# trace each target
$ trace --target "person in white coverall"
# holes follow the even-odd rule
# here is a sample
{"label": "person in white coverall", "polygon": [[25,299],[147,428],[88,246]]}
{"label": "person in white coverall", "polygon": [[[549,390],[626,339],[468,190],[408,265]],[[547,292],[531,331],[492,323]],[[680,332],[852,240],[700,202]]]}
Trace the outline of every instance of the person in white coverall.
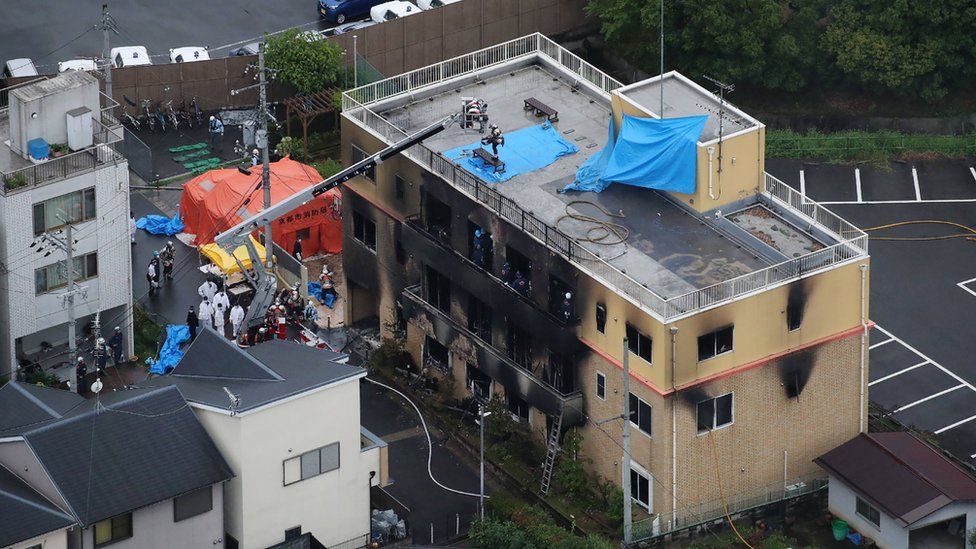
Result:
{"label": "person in white coverall", "polygon": [[232,324],[234,340],[240,338],[242,324],[245,314],[245,310],[240,304],[236,304],[230,311],[230,320]]}
{"label": "person in white coverall", "polygon": [[136,233],[137,231],[136,220],[133,213],[130,211],[129,227],[130,241],[131,245],[136,243]]}
{"label": "person in white coverall", "polygon": [[225,316],[223,312],[221,312],[220,308],[214,305],[213,310],[213,316],[214,328],[217,333],[222,337],[226,337],[225,332]]}
{"label": "person in white coverall", "polygon": [[230,309],[230,303],[229,298],[224,290],[221,290],[216,293],[211,301],[215,310],[215,314],[219,313],[221,316],[225,316]]}
{"label": "person in white coverall", "polygon": [[214,297],[217,291],[217,287],[215,283],[210,280],[206,280],[199,286],[198,291],[199,296],[207,301],[213,302]]}
{"label": "person in white coverall", "polygon": [[198,320],[199,320],[204,329],[213,329],[213,307],[205,297],[200,304],[197,313]]}

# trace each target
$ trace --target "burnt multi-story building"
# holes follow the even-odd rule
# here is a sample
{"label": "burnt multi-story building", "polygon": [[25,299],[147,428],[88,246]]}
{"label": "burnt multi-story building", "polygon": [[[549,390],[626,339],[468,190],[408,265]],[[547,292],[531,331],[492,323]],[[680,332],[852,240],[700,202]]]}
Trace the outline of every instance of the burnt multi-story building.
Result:
{"label": "burnt multi-story building", "polygon": [[[352,90],[343,95],[342,152],[345,162],[357,161],[431,122],[461,111],[465,97],[487,101],[489,120],[508,133],[546,121],[525,103],[529,98],[558,113],[552,127],[578,151],[502,182],[487,182],[442,153],[477,143],[482,134],[458,123],[343,186],[344,251],[348,322],[376,315],[386,335],[402,336],[417,362],[453,377],[456,394],[504,397],[515,420],[527,422],[544,442],[549,428],[577,429],[594,472],[621,483],[623,398],[629,402],[633,462],[629,474],[633,501],[649,513],[645,524],[659,533],[722,513],[719,474],[731,509],[741,508],[752,496],[789,495],[811,487],[817,471],[812,459],[866,429],[868,265],[867,238],[863,232],[764,172],[764,125],[680,74],[671,73],[625,86],[538,33]],[[623,116],[658,117],[662,103],[665,117],[708,115],[696,148],[696,191],[683,194],[615,184],[600,193],[559,193],[574,178],[581,164],[607,144],[609,119],[620,129]],[[623,359],[630,369],[629,394],[623,394]]]}

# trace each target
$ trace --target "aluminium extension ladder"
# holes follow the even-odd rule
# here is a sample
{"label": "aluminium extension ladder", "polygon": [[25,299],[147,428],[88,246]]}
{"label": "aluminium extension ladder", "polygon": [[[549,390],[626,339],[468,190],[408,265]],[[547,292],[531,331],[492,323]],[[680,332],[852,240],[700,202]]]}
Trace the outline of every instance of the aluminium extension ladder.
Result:
{"label": "aluminium extension ladder", "polygon": [[563,417],[562,409],[553,424],[548,438],[547,453],[544,465],[543,475],[540,492],[544,495],[548,495],[555,462],[560,450],[559,440],[560,438],[561,424]]}

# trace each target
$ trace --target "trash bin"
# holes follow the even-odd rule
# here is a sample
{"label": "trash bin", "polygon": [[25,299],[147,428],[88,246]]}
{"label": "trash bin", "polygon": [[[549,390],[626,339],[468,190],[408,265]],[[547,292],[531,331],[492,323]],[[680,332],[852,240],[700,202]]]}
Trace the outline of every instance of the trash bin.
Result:
{"label": "trash bin", "polygon": [[839,519],[834,519],[832,522],[832,527],[834,539],[837,541],[841,541],[845,540],[849,531],[849,527],[847,522],[843,520]]}

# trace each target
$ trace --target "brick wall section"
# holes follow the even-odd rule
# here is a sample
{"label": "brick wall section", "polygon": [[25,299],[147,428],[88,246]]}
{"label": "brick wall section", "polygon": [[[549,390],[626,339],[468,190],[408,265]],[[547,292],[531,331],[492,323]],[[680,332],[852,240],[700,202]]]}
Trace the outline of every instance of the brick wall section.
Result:
{"label": "brick wall section", "polygon": [[[818,471],[811,460],[859,433],[860,334],[855,335],[825,343],[811,349],[813,363],[809,379],[798,399],[788,399],[779,373],[786,358],[679,393],[677,397],[677,496],[679,509],[719,499],[712,445],[713,440],[726,496],[783,481],[784,450],[788,451],[786,477],[791,479]],[[632,428],[632,457],[654,476],[654,512],[671,511],[671,397],[661,397],[647,387],[632,381],[630,390],[653,406],[653,432],[651,438]],[[621,414],[621,370],[595,355],[582,364],[581,379],[590,419],[597,421]],[[593,472],[620,483],[621,421],[615,421],[599,427],[590,422],[582,427],[584,454],[591,459]],[[697,434],[695,401],[702,397],[714,396],[734,392],[734,424],[705,435]],[[604,402],[595,396],[596,370],[607,374],[607,398]]]}

